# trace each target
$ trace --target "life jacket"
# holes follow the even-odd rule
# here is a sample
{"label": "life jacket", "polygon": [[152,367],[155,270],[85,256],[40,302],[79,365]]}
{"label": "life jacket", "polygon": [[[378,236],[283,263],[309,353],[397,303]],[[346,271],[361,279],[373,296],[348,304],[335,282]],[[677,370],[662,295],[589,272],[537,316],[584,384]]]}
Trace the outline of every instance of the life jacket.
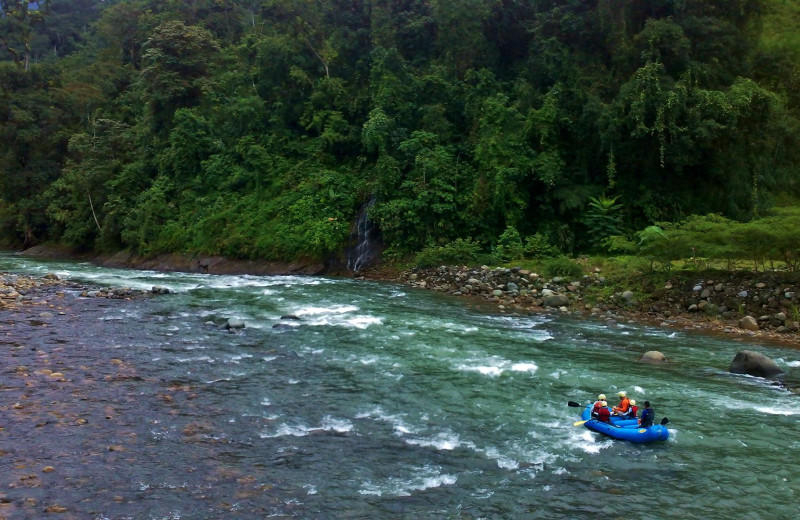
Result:
{"label": "life jacket", "polygon": [[597,413],[597,420],[601,422],[608,423],[610,423],[610,412],[608,408],[606,407],[600,407]]}
{"label": "life jacket", "polygon": [[640,426],[645,427],[652,426],[654,418],[654,410],[651,408],[645,408],[642,413],[640,420]]}
{"label": "life jacket", "polygon": [[602,406],[601,402],[602,401],[598,400],[593,404],[592,413],[595,415]]}
{"label": "life jacket", "polygon": [[628,397],[626,396],[627,397],[623,397],[619,405],[613,408],[614,411],[616,411],[620,412],[624,414],[627,413],[628,410],[630,406],[630,401]]}
{"label": "life jacket", "polygon": [[624,415],[628,418],[629,418],[633,419],[637,417],[638,407],[634,405],[631,405],[627,414]]}

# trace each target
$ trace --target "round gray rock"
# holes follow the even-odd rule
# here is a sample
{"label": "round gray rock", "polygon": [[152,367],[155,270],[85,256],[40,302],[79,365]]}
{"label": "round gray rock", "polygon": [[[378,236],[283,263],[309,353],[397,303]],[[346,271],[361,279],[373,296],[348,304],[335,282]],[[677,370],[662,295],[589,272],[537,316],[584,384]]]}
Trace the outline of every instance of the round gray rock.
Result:
{"label": "round gray rock", "polygon": [[229,329],[241,329],[245,328],[245,324],[243,320],[236,318],[229,318],[226,324],[226,328]]}
{"label": "round gray rock", "polygon": [[557,294],[553,294],[545,297],[543,301],[543,305],[547,307],[560,307],[565,306],[569,304],[569,297],[565,295]]}

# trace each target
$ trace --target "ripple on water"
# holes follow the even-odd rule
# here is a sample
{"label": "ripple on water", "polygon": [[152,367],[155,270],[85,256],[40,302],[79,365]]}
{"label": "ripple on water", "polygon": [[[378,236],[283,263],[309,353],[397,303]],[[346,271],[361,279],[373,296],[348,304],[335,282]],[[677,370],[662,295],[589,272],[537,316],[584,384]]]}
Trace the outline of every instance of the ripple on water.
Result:
{"label": "ripple on water", "polygon": [[325,432],[346,433],[352,431],[354,426],[350,420],[325,416],[318,426],[309,426],[302,423],[297,423],[293,424],[287,423],[282,423],[275,428],[259,433],[259,436],[264,439],[269,438],[275,438],[288,436],[295,437],[304,437],[313,433]]}
{"label": "ripple on water", "polygon": [[454,475],[443,473],[442,468],[429,465],[409,468],[406,472],[406,476],[390,477],[378,480],[364,482],[358,492],[363,495],[390,496],[410,496],[412,492],[453,485],[457,482],[458,477]]}
{"label": "ripple on water", "polygon": [[482,358],[471,358],[462,363],[458,363],[455,367],[456,370],[464,372],[476,372],[482,375],[492,377],[497,377],[501,375],[506,371],[534,373],[538,370],[538,366],[533,361],[523,362],[512,362],[496,355]]}

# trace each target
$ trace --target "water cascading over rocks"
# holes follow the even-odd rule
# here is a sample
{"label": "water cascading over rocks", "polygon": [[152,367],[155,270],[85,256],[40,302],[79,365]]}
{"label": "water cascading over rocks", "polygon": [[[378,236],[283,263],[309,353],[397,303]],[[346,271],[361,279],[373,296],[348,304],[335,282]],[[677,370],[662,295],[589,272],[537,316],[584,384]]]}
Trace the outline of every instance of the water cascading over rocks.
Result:
{"label": "water cascading over rocks", "polygon": [[370,201],[363,205],[351,229],[350,236],[350,241],[351,247],[348,248],[347,255],[347,269],[351,271],[356,272],[364,268],[375,264],[380,257],[380,253],[382,248],[382,242],[379,230],[368,218],[368,211],[376,203],[373,197]]}

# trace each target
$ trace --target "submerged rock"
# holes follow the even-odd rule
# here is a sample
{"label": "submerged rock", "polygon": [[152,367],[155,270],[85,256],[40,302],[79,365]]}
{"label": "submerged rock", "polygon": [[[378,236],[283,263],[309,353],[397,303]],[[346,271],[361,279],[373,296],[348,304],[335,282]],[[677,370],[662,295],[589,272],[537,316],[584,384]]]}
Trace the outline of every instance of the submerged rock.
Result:
{"label": "submerged rock", "polygon": [[236,318],[229,318],[225,326],[225,328],[229,330],[234,329],[245,329],[245,324],[243,320]]}
{"label": "submerged rock", "polygon": [[771,377],[784,373],[772,359],[760,353],[748,350],[744,350],[737,353],[730,366],[729,372],[737,374],[746,374],[761,377]]}
{"label": "submerged rock", "polygon": [[664,363],[668,361],[665,355],[659,351],[648,351],[643,354],[639,361],[645,363],[659,364]]}

